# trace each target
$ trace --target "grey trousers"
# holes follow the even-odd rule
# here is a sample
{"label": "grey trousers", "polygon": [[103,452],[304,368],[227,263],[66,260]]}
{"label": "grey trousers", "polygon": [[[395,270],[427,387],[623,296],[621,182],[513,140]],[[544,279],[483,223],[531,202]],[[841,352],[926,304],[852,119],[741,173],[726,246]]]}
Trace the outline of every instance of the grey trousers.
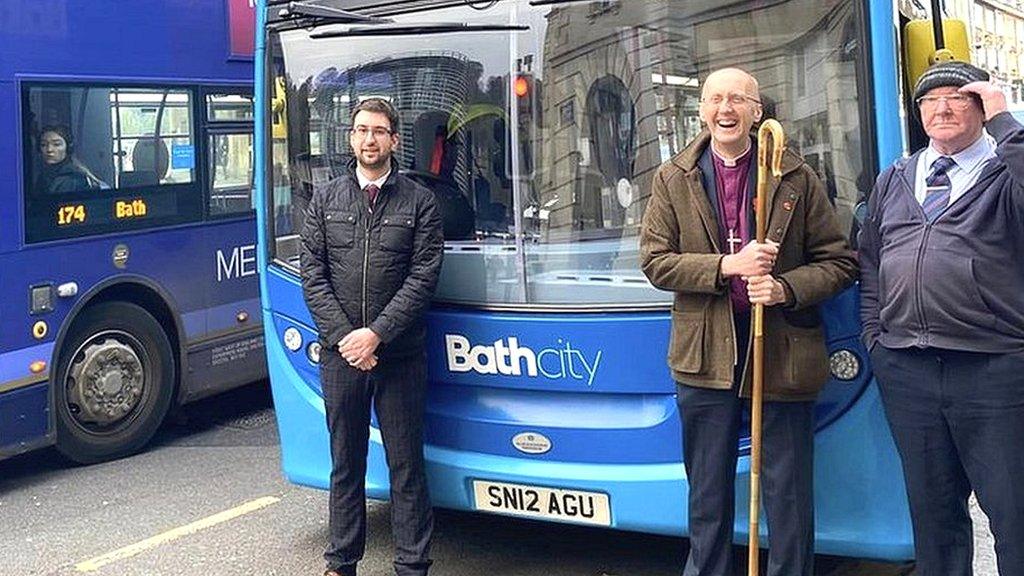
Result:
{"label": "grey trousers", "polygon": [[351,368],[338,353],[325,347],[322,355],[321,374],[332,455],[329,526],[330,538],[324,555],[327,566],[345,576],[355,576],[357,563],[364,557],[366,535],[366,500],[365,487],[371,402],[376,413],[382,436],[389,470],[393,536],[396,548],[394,564],[397,576],[425,576],[431,564],[429,555],[433,526],[433,514],[425,475],[423,451],[423,418],[426,390],[426,361],[422,354],[395,362],[382,362],[369,373]]}

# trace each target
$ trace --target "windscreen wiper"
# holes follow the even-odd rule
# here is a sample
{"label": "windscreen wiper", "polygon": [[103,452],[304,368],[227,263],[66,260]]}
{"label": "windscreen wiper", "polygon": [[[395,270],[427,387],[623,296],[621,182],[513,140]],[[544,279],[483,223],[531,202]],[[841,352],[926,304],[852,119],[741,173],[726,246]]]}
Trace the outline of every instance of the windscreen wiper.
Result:
{"label": "windscreen wiper", "polygon": [[371,27],[357,27],[341,30],[335,30],[310,33],[310,38],[315,39],[360,36],[426,35],[435,34],[465,32],[514,31],[527,31],[530,27],[523,25],[493,25],[487,24],[475,25],[463,23],[438,23],[434,24],[406,25],[379,25]]}
{"label": "windscreen wiper", "polygon": [[392,20],[359,13],[348,10],[340,6],[345,4],[336,0],[302,0],[288,2],[281,7],[277,15],[280,18],[309,17],[316,18],[326,23],[384,23]]}
{"label": "windscreen wiper", "polygon": [[590,2],[593,0],[532,0],[528,3],[532,6],[539,6],[561,4],[577,3],[586,2]]}

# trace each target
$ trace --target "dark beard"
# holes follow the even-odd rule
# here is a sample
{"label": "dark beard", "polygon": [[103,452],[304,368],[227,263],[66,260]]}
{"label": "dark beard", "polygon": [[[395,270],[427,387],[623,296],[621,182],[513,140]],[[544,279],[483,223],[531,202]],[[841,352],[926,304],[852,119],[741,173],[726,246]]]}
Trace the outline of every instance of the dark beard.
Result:
{"label": "dark beard", "polygon": [[367,163],[363,160],[362,155],[358,155],[357,160],[361,167],[368,171],[376,171],[382,169],[390,163],[391,158],[391,154],[385,155],[378,153],[378,158],[377,162],[371,163]]}

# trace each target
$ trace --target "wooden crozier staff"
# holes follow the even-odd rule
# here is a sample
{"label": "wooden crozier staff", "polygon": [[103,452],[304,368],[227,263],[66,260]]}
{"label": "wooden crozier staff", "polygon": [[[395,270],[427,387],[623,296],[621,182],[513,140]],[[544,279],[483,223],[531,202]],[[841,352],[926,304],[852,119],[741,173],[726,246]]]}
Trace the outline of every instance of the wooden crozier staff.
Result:
{"label": "wooden crozier staff", "polygon": [[[759,576],[759,533],[760,477],[762,446],[762,415],[764,368],[763,324],[764,304],[755,304],[753,312],[753,371],[752,375],[750,494],[748,555],[748,576]],[[781,177],[781,167],[785,141],[784,131],[780,123],[773,119],[767,119],[761,125],[758,131],[757,187],[755,205],[756,241],[763,244],[766,240],[767,214],[766,200],[769,181],[767,172],[770,168],[773,177]],[[769,135],[772,149],[771,162],[769,167]]]}

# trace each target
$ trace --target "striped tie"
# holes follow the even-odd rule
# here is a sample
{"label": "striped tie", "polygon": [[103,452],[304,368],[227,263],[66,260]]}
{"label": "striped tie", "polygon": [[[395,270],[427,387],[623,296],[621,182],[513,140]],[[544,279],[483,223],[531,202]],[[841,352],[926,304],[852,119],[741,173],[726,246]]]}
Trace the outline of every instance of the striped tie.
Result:
{"label": "striped tie", "polygon": [[377,196],[380,190],[378,186],[372,183],[367,185],[364,189],[366,193],[368,202],[371,209],[374,207]]}
{"label": "striped tie", "polygon": [[931,172],[926,179],[926,196],[922,203],[922,208],[928,221],[933,222],[945,209],[949,203],[951,188],[951,183],[947,171],[957,164],[951,157],[941,156],[933,162]]}

